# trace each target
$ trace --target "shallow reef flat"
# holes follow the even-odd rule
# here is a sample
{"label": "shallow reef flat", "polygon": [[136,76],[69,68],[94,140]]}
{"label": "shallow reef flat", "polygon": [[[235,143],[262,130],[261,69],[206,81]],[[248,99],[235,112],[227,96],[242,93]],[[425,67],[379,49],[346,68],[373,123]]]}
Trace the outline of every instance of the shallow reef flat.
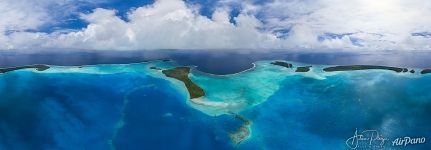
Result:
{"label": "shallow reef flat", "polygon": [[[315,80],[324,80],[328,76],[334,75],[326,72],[331,72],[342,71],[348,74],[366,74],[368,69],[377,70],[369,73],[384,74],[392,74],[384,71],[407,72],[405,68],[388,67],[380,66],[364,66],[360,65],[350,66],[338,66],[334,67],[322,66],[316,65],[312,71],[311,66],[304,64],[292,62],[272,61],[260,61],[255,63],[253,68],[236,74],[228,75],[214,75],[194,70],[190,72],[185,67],[174,68],[170,69],[172,74],[177,74],[175,78],[184,82],[187,89],[191,89],[187,85],[191,82],[198,87],[203,90],[205,94],[198,97],[194,97],[189,101],[191,106],[211,116],[216,116],[226,114],[234,115],[244,121],[243,125],[229,135],[235,145],[241,143],[250,137],[252,121],[246,118],[246,116],[240,115],[243,110],[251,109],[256,106],[266,101],[272,95],[279,90],[284,81],[298,75]],[[171,70],[186,70],[175,72]],[[361,71],[359,72],[351,72],[353,71]]]}
{"label": "shallow reef flat", "polygon": [[[104,134],[109,135],[106,139],[111,147],[126,146],[120,143],[128,143],[125,137],[132,135],[137,139],[145,137],[145,133],[136,132],[139,128],[150,129],[144,131],[158,133],[157,124],[148,127],[145,122],[154,121],[164,125],[165,129],[178,135],[162,134],[174,137],[181,134],[181,129],[170,130],[176,123],[185,128],[194,120],[193,128],[187,128],[187,132],[198,134],[207,133],[205,138],[220,139],[209,142],[219,146],[222,141],[226,149],[249,149],[257,145],[264,149],[293,149],[306,145],[310,146],[314,144],[327,149],[339,149],[344,146],[345,134],[335,137],[325,132],[341,130],[345,133],[350,133],[349,127],[353,125],[339,121],[333,119],[339,117],[350,122],[360,123],[361,127],[399,126],[403,124],[399,117],[391,114],[410,114],[410,109],[415,109],[416,114],[411,121],[416,124],[422,124],[416,129],[422,133],[431,129],[431,123],[427,121],[427,112],[421,111],[430,109],[429,93],[431,78],[428,74],[431,70],[426,69],[360,65],[340,66],[312,65],[286,61],[256,61],[253,68],[235,74],[225,75],[216,75],[202,72],[191,66],[182,66],[173,61],[159,60],[133,64],[95,65],[73,67],[55,66],[40,67],[43,71],[27,69],[15,72],[10,71],[0,75],[0,91],[6,101],[11,101],[27,90],[27,100],[47,97],[56,97],[60,93],[60,97],[71,97],[70,103],[83,99],[93,108],[108,108],[113,110],[110,114],[116,117],[98,115],[109,111],[89,112],[88,116],[81,114],[89,120],[98,120],[90,117],[100,117],[113,124],[114,133],[110,135],[111,128],[104,130]],[[45,108],[55,107],[60,112],[68,112],[70,108],[62,107],[85,107],[77,104],[57,104],[55,98]],[[19,76],[27,81],[47,81],[43,84],[31,84],[40,87],[14,87],[22,84],[20,80],[14,80],[15,76]],[[103,103],[97,95],[110,92],[103,99],[111,97],[115,106]],[[187,112],[191,115],[180,115],[175,111],[177,105],[186,105],[189,110],[182,108],[179,112]],[[328,137],[335,139],[329,144],[316,142]],[[399,134],[409,133],[413,131],[406,128],[395,133]],[[0,108],[5,111],[21,111],[9,109],[0,103]],[[311,142],[294,140],[299,136],[304,137]],[[38,95],[46,84],[46,95]],[[206,117],[205,121],[199,121],[192,116]],[[67,79],[56,85],[51,80]],[[98,135],[102,131],[94,130],[94,135]],[[372,124],[370,120],[383,120]],[[405,70],[421,70],[423,71],[409,72]],[[86,107],[76,109],[93,110]],[[11,118],[6,112],[4,118]],[[96,95],[85,91],[95,91]],[[285,140],[294,141],[286,144]],[[141,113],[147,114],[143,119]],[[200,124],[209,127],[204,129]],[[389,131],[395,128],[384,128]],[[78,86],[79,82],[80,88],[67,86]],[[385,132],[389,137],[391,132]],[[155,104],[160,101],[163,105]],[[214,133],[217,138],[211,137]]]}
{"label": "shallow reef flat", "polygon": [[234,144],[239,144],[250,137],[251,133],[251,128],[252,122],[246,118],[238,114],[232,113],[230,114],[233,115],[234,115],[236,119],[237,119],[243,122],[242,123],[239,128],[235,131],[229,134],[230,139],[231,139]]}
{"label": "shallow reef flat", "polygon": [[273,65],[268,62],[256,62],[254,68],[240,73],[229,75],[215,75],[209,74],[195,70],[189,75],[190,79],[203,89],[206,95],[204,96],[193,100],[191,104],[194,107],[210,115],[216,115],[229,114],[230,111],[236,113],[259,104],[263,102],[275,92],[277,91],[281,83],[287,76],[286,72],[284,71],[286,68]]}

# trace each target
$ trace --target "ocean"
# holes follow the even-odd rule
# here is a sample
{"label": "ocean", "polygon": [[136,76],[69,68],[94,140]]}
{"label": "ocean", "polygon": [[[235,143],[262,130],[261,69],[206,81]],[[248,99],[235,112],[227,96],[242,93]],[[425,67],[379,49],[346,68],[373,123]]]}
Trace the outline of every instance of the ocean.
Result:
{"label": "ocean", "polygon": [[[220,66],[229,66],[228,62],[221,62],[218,67],[214,61],[203,62],[184,58],[183,54],[176,54],[171,61],[156,60],[137,63],[114,59],[97,59],[91,63],[86,62],[72,63],[68,60],[62,64],[50,64],[49,70],[41,71],[26,69],[0,74],[0,149],[24,150],[29,149],[191,149],[380,149],[431,149],[429,142],[403,145],[397,145],[397,138],[424,138],[428,140],[431,136],[431,91],[431,75],[418,72],[429,63],[418,57],[417,61],[395,62],[400,56],[388,57],[382,60],[393,60],[380,64],[406,64],[399,66],[416,69],[415,73],[397,73],[385,70],[367,70],[330,73],[321,70],[333,64],[348,64],[356,61],[349,62],[344,58],[330,62],[329,54],[322,54],[320,62],[316,60],[307,60],[317,57],[309,55],[300,62],[286,59],[296,67],[300,66],[313,65],[311,71],[304,73],[297,73],[292,69],[270,64],[275,59],[263,57],[240,59],[243,54],[232,57],[242,62],[227,69],[215,69]],[[206,96],[197,99],[200,103],[190,102],[188,93],[183,83],[175,79],[165,77],[159,70],[149,69],[153,67],[167,69],[190,64],[191,70],[190,79],[205,90]],[[250,121],[248,136],[237,145],[229,137],[244,125],[244,120]],[[358,57],[357,63],[377,56],[360,57],[344,54],[349,58]],[[22,64],[3,60],[5,66]],[[360,135],[375,139],[361,140],[354,135]],[[28,57],[30,64],[41,63]],[[155,57],[153,59],[171,59],[172,57]]]}

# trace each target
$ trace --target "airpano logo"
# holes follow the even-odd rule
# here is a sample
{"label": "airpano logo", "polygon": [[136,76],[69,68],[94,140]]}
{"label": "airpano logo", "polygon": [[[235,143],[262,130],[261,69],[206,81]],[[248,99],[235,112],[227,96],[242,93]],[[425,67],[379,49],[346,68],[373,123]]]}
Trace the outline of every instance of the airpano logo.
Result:
{"label": "airpano logo", "polygon": [[[360,132],[356,129],[353,136],[347,139],[345,143],[351,149],[382,149],[386,146],[401,147],[399,146],[405,147],[411,145],[421,144],[425,144],[426,142],[426,138],[424,137],[410,137],[408,136],[395,138],[394,140],[390,140],[390,139],[385,137],[376,130],[365,130],[361,132]],[[392,141],[391,145],[388,145],[389,141]]]}
{"label": "airpano logo", "polygon": [[424,137],[416,138],[408,137],[405,137],[401,138],[396,138],[396,139],[392,141],[392,145],[395,146],[404,146],[418,144],[424,144],[426,142],[426,138]]}

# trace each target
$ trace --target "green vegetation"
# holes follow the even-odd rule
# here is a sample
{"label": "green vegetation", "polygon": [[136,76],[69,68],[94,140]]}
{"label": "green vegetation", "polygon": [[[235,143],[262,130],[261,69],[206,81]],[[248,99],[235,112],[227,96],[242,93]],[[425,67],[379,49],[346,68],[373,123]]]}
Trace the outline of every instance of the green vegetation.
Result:
{"label": "green vegetation", "polygon": [[178,80],[182,81],[185,85],[189,93],[190,97],[190,99],[198,98],[204,96],[205,94],[202,88],[197,85],[193,82],[192,82],[188,76],[190,72],[190,68],[188,67],[176,67],[176,68],[165,70],[162,71],[163,74],[168,77],[177,79]]}
{"label": "green vegetation", "polygon": [[349,66],[339,66],[324,68],[323,70],[327,72],[342,71],[348,71],[361,70],[378,69],[394,71],[399,73],[400,72],[407,72],[408,70],[407,68],[389,67],[385,66],[381,66],[365,65],[351,65]]}
{"label": "green vegetation", "polygon": [[309,69],[313,66],[306,66],[302,67],[297,67],[296,71],[294,72],[307,72],[311,70]]}
{"label": "green vegetation", "polygon": [[4,68],[0,68],[0,73],[6,73],[12,71],[23,69],[33,68],[37,70],[38,71],[43,71],[49,69],[50,67],[46,65],[42,65],[38,64],[36,65],[20,66],[16,67]]}
{"label": "green vegetation", "polygon": [[415,70],[413,69],[409,71],[411,72],[409,73],[415,73]]}
{"label": "green vegetation", "polygon": [[162,70],[162,69],[157,67],[151,66],[150,69],[157,70]]}
{"label": "green vegetation", "polygon": [[431,73],[431,69],[425,69],[421,71],[421,74],[426,74]]}
{"label": "green vegetation", "polygon": [[271,62],[271,64],[280,66],[288,68],[293,68],[293,65],[289,63],[281,61],[273,61],[275,62]]}

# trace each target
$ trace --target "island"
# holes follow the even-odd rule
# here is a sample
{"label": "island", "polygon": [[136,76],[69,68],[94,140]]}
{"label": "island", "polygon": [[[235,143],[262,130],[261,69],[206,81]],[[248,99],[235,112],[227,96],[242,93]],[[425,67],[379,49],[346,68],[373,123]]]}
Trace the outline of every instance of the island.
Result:
{"label": "island", "polygon": [[421,74],[426,74],[431,73],[431,69],[425,69],[421,71]]}
{"label": "island", "polygon": [[313,66],[306,66],[302,67],[297,67],[296,71],[294,72],[307,72],[311,70],[309,69]]}
{"label": "island", "polygon": [[293,65],[289,63],[281,61],[273,61],[275,62],[271,62],[271,64],[280,66],[288,68],[293,68]]}
{"label": "island", "polygon": [[164,70],[162,70],[162,72],[165,76],[176,79],[182,81],[185,85],[189,93],[190,97],[190,99],[198,98],[204,96],[205,96],[205,94],[204,90],[192,81],[188,76],[190,72],[190,68],[188,67],[176,67],[176,68]]}
{"label": "island", "polygon": [[327,72],[343,71],[347,71],[364,70],[375,69],[388,70],[398,72],[398,73],[402,72],[406,72],[409,70],[406,68],[393,67],[383,66],[365,65],[350,65],[348,66],[337,66],[324,68],[323,70]]}
{"label": "island", "polygon": [[235,118],[240,120],[244,123],[234,132],[229,134],[230,139],[231,139],[234,144],[239,144],[243,141],[247,139],[250,135],[251,132],[250,129],[252,122],[249,120],[243,117],[238,114],[237,114],[230,112],[229,112],[230,114],[235,116]]}
{"label": "island", "polygon": [[[162,70],[162,72],[165,76],[176,79],[183,82],[185,85],[189,93],[191,99],[199,98],[200,97],[205,96],[205,94],[204,90],[192,81],[188,76],[190,72],[190,68],[188,67],[178,67],[174,68],[165,70]],[[231,139],[234,144],[239,144],[250,136],[252,122],[249,120],[243,117],[238,114],[231,112],[228,113],[232,115],[237,119],[238,119],[243,122],[241,126],[235,131],[229,134],[230,139]],[[149,67],[152,69],[158,69],[160,68],[153,67]]]}
{"label": "island", "polygon": [[38,71],[43,71],[49,69],[50,67],[46,65],[36,64],[37,65],[32,65],[22,66],[16,67],[4,68],[0,68],[0,73],[5,73],[13,71],[22,69],[26,69],[33,68]]}
{"label": "island", "polygon": [[162,70],[162,69],[157,67],[151,66],[150,69],[157,70]]}
{"label": "island", "polygon": [[411,72],[409,73],[415,73],[415,70],[413,69],[409,71]]}

